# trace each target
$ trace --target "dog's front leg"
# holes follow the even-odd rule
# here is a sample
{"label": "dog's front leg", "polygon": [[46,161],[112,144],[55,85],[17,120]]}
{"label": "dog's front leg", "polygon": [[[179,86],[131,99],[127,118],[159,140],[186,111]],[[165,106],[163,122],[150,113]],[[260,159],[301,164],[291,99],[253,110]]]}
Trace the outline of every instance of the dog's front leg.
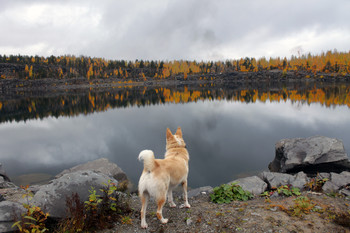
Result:
{"label": "dog's front leg", "polygon": [[185,182],[182,182],[183,192],[183,196],[185,203],[180,206],[180,208],[185,208],[183,207],[189,208],[191,207],[188,201],[187,190],[187,181],[183,181]]}
{"label": "dog's front leg", "polygon": [[174,208],[175,206],[176,208],[176,205],[173,200],[173,195],[172,190],[169,186],[168,193],[168,200],[170,207]]}

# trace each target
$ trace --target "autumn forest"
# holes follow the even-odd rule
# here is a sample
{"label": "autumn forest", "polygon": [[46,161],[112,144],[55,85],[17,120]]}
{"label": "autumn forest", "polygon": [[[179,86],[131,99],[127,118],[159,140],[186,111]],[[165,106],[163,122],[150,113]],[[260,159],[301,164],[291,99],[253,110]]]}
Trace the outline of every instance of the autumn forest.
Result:
{"label": "autumn forest", "polygon": [[203,61],[199,62],[195,61],[149,61],[137,60],[133,61],[117,60],[108,60],[101,58],[94,58],[82,56],[77,57],[72,55],[43,57],[38,56],[4,55],[0,55],[0,75],[1,79],[9,79],[13,78],[26,79],[36,79],[55,78],[60,79],[76,77],[83,77],[88,80],[96,78],[104,79],[113,78],[124,80],[134,79],[143,80],[156,80],[165,79],[180,75],[186,80],[189,75],[200,75],[236,72],[254,72],[270,70],[281,70],[282,72],[295,71],[302,71],[307,72],[311,75],[320,75],[330,73],[335,75],[344,76],[350,74],[350,52],[339,52],[335,50],[317,55],[310,55],[293,56],[289,59],[285,58],[260,58],[258,59],[245,57],[237,60],[217,61]]}

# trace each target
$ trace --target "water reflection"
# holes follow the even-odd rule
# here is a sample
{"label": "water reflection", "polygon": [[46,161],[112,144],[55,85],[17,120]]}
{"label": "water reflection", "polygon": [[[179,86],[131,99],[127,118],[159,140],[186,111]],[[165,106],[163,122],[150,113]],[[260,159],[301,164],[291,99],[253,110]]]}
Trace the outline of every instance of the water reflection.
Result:
{"label": "water reflection", "polygon": [[247,103],[264,102],[277,102],[289,100],[293,102],[304,104],[319,103],[324,106],[328,107],[332,106],[343,105],[350,107],[350,89],[349,84],[304,82],[256,83],[250,83],[243,85],[235,83],[215,84],[214,83],[197,85],[169,85],[165,87],[156,87],[138,86],[120,87],[97,89],[88,89],[55,93],[49,95],[41,93],[18,92],[7,95],[0,96],[0,122],[15,121],[25,121],[29,119],[41,119],[51,116],[55,117],[64,116],[76,116],[80,114],[87,114],[95,112],[105,111],[112,108],[123,108],[133,106],[144,106],[168,103],[181,103],[196,102],[200,100],[219,100],[238,101]]}
{"label": "water reflection", "polygon": [[[274,143],[282,138],[299,137],[306,137],[314,135],[323,135],[342,139],[348,152],[350,148],[350,124],[349,91],[347,86],[325,85],[319,88],[313,85],[298,91],[286,87],[278,89],[263,91],[265,87],[248,89],[234,88],[219,89],[202,87],[194,88],[190,86],[184,87],[151,89],[138,87],[120,90],[99,92],[92,90],[85,94],[80,93],[70,96],[61,96],[46,98],[41,97],[20,99],[23,107],[13,99],[2,106],[0,132],[0,160],[11,177],[29,173],[46,173],[54,175],[64,169],[77,164],[102,157],[106,157],[115,162],[128,174],[132,181],[137,182],[143,166],[137,160],[138,153],[144,149],[152,149],[158,157],[162,157],[165,151],[165,128],[174,130],[181,125],[190,155],[190,167],[189,184],[192,188],[207,185],[217,185],[248,174],[254,174],[265,169],[274,156]],[[40,120],[30,119],[36,117],[43,118]],[[28,106],[32,106],[30,112]],[[326,106],[338,106],[332,108]],[[25,122],[18,119],[26,119]]]}

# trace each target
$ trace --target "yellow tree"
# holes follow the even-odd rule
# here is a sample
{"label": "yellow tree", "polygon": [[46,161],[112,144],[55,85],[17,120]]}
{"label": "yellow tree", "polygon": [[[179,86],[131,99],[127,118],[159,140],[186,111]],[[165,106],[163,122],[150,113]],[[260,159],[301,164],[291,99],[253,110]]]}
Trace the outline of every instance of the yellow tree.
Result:
{"label": "yellow tree", "polygon": [[28,74],[29,78],[32,78],[33,76],[33,66],[30,66],[29,73]]}

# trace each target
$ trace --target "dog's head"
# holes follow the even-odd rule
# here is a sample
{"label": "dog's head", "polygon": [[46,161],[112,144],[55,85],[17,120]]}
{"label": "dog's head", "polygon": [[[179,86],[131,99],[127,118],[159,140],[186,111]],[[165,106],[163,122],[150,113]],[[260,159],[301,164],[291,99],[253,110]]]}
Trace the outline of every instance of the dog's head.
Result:
{"label": "dog's head", "polygon": [[186,148],[186,145],[184,141],[182,136],[182,132],[180,127],[179,126],[175,134],[173,135],[170,130],[171,129],[167,128],[166,135],[166,149],[168,150],[172,148]]}

